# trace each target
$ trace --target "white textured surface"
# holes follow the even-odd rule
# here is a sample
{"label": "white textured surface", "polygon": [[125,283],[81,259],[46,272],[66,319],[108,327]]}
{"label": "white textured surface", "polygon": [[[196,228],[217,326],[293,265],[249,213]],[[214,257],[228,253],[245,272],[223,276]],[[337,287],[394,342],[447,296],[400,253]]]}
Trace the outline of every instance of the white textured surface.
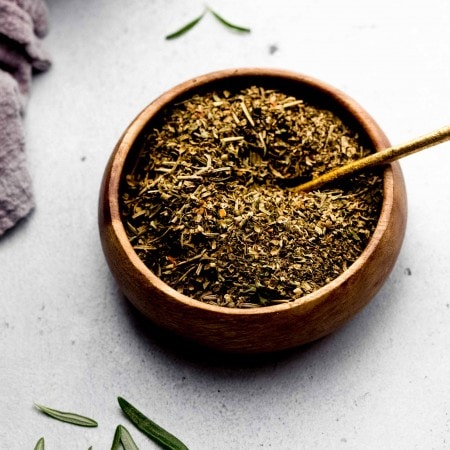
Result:
{"label": "white textured surface", "polygon": [[[126,424],[115,399],[121,394],[196,450],[231,449],[442,449],[450,447],[450,242],[448,228],[450,216],[450,147],[449,143],[407,158],[401,163],[408,188],[409,220],[405,242],[397,264],[387,283],[369,306],[342,330],[309,347],[262,360],[233,360],[188,354],[162,343],[135,314],[117,290],[102,255],[97,230],[97,206],[99,186],[105,164],[119,136],[139,110],[171,86],[199,74],[222,68],[245,66],[269,66],[302,72],[320,78],[350,94],[376,119],[394,144],[450,123],[450,3],[446,0],[415,2],[380,0],[375,2],[316,0],[288,1],[209,1],[210,5],[231,20],[253,28],[249,37],[232,34],[208,17],[185,37],[170,43],[163,36],[197,15],[203,7],[201,1],[147,0],[111,0],[71,1],[50,0],[52,27],[45,44],[55,60],[51,71],[35,79],[26,118],[28,158],[38,206],[29,219],[0,240],[0,397],[1,401],[0,442],[1,449],[31,449],[42,434],[49,449],[110,449],[115,425]],[[101,423],[98,429],[84,429],[56,422],[35,411],[32,401],[94,417]],[[130,425],[129,429],[142,449],[157,448]]]}

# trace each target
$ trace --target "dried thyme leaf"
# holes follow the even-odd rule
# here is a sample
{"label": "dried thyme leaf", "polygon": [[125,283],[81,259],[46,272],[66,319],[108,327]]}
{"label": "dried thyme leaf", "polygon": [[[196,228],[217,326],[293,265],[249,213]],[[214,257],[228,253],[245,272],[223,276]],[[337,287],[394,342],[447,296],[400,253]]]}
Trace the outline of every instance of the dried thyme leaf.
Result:
{"label": "dried thyme leaf", "polygon": [[44,437],[41,437],[37,442],[35,447],[34,450],[44,450],[45,448],[45,444]]}
{"label": "dried thyme leaf", "polygon": [[94,420],[87,417],[83,416],[73,413],[60,411],[35,403],[35,406],[39,409],[44,413],[49,416],[60,421],[68,423],[75,425],[87,427],[97,427],[98,423]]}
{"label": "dried thyme leaf", "polygon": [[150,438],[162,446],[162,448],[169,450],[188,450],[188,447],[180,441],[180,440],[148,418],[127,401],[121,397],[118,397],[118,401],[121,408],[124,413],[137,428]]}
{"label": "dried thyme leaf", "polygon": [[245,33],[250,33],[251,29],[247,27],[238,26],[238,25],[231,23],[225,19],[220,15],[218,13],[211,9],[209,9],[209,10],[214,17],[221,23],[226,27],[233,30]]}
{"label": "dried thyme leaf", "polygon": [[171,40],[179,37],[183,35],[193,28],[194,27],[202,20],[205,15],[207,11],[206,9],[202,14],[185,25],[176,31],[166,36],[166,40]]}

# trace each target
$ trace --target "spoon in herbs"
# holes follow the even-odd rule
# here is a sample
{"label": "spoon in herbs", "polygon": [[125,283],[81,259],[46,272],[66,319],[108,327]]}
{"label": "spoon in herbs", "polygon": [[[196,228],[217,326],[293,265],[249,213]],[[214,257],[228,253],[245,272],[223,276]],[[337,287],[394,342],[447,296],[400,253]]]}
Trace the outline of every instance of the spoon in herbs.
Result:
{"label": "spoon in herbs", "polygon": [[420,137],[397,146],[393,146],[378,152],[374,153],[345,165],[329,171],[311,180],[296,186],[291,189],[295,192],[306,192],[318,189],[329,183],[338,181],[345,177],[353,175],[362,171],[379,165],[386,164],[430,147],[444,142],[450,139],[450,124]]}

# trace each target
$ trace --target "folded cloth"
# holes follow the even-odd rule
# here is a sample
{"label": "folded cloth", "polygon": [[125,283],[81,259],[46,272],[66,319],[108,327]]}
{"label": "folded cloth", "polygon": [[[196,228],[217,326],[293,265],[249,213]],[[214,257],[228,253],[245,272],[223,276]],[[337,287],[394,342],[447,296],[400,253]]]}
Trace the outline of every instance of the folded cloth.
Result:
{"label": "folded cloth", "polygon": [[30,177],[26,165],[25,155],[24,134],[22,120],[30,89],[31,81],[33,72],[46,70],[50,64],[50,59],[42,47],[41,40],[47,32],[48,26],[48,10],[43,0],[0,0],[0,236],[8,229],[14,226],[19,220],[27,215],[34,206]]}

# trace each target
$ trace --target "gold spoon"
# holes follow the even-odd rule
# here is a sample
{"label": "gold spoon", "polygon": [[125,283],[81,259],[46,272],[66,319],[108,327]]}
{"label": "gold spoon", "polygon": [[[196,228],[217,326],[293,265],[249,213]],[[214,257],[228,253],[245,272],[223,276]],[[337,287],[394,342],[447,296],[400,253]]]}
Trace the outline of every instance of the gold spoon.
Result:
{"label": "gold spoon", "polygon": [[337,181],[345,177],[352,175],[369,168],[383,164],[389,163],[401,158],[438,144],[442,143],[450,139],[450,126],[446,126],[432,132],[398,146],[393,146],[332,170],[325,173],[310,181],[303,183],[292,188],[293,192],[308,192],[319,188],[329,183]]}

